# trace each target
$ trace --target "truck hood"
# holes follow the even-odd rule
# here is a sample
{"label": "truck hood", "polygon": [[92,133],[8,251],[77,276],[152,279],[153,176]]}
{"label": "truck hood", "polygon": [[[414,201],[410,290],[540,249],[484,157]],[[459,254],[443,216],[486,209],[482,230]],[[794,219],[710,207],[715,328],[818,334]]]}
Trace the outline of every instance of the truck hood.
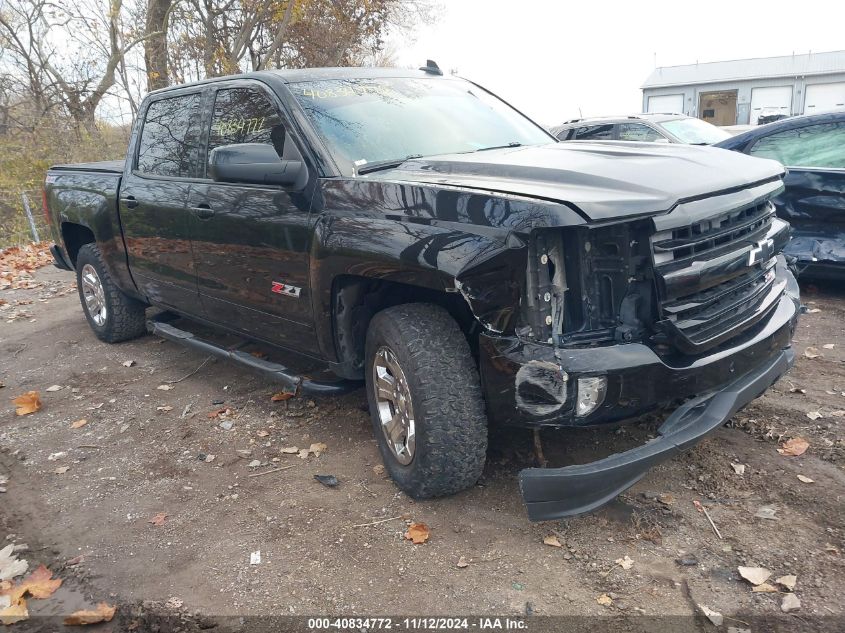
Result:
{"label": "truck hood", "polygon": [[700,198],[784,176],[784,168],[780,163],[711,147],[629,142],[585,142],[574,141],[547,145],[500,149],[470,153],[441,155],[409,160],[397,168],[367,175],[366,179],[456,186],[541,199],[571,205],[590,220],[599,221],[666,212],[683,200]]}

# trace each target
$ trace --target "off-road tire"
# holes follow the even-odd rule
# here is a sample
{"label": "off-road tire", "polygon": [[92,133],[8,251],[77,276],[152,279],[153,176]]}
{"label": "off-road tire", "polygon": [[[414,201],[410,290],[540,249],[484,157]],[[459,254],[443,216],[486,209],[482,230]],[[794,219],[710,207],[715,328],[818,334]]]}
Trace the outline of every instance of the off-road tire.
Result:
{"label": "off-road tire", "polygon": [[[368,401],[374,430],[386,469],[401,490],[414,498],[428,498],[453,494],[474,485],[481,476],[486,457],[487,441],[487,422],[478,372],[465,337],[454,319],[441,307],[429,304],[404,304],[383,310],[375,315],[369,324],[365,349],[365,367]],[[409,386],[416,428],[416,445],[412,461],[406,465],[401,464],[388,445],[379,420],[374,387],[373,367],[377,350],[386,346],[395,354]]]}
{"label": "off-road tire", "polygon": [[[124,294],[112,280],[104,264],[101,253],[95,244],[86,244],[81,247],[78,253],[75,265],[77,276],[77,285],[80,299],[88,324],[99,339],[108,343],[116,343],[139,337],[146,332],[145,304]],[[102,325],[98,325],[91,316],[83,294],[82,271],[86,264],[92,265],[100,280],[107,309],[105,321]]]}

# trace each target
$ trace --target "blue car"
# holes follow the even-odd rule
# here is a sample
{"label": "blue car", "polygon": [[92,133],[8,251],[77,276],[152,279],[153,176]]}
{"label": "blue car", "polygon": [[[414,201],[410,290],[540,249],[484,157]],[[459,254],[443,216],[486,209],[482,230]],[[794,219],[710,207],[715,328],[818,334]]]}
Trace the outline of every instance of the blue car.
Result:
{"label": "blue car", "polygon": [[799,272],[805,278],[845,280],[845,110],[826,113],[793,117],[758,127],[718,143],[714,146],[760,157],[778,160],[788,168],[784,192],[774,199],[778,216],[792,224],[792,239],[783,252],[795,258]]}

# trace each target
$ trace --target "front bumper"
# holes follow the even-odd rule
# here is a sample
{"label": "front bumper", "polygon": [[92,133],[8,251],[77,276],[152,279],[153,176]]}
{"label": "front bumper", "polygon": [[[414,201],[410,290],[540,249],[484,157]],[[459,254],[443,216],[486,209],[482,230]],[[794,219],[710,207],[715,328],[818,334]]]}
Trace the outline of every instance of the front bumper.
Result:
{"label": "front bumper", "polygon": [[551,520],[588,512],[608,502],[642,478],[649,469],[697,443],[707,434],[720,427],[741,408],[760,395],[791,367],[794,361],[794,351],[790,348],[781,351],[764,366],[734,382],[718,392],[705,395],[687,402],[675,411],[658,429],[659,437],[646,444],[595,462],[556,469],[526,469],[520,472],[519,484],[529,517],[532,521]]}
{"label": "front bumper", "polygon": [[[776,275],[786,289],[765,320],[727,342],[700,356],[658,356],[648,345],[636,343],[574,349],[531,344],[514,338],[481,336],[480,366],[491,422],[532,427],[600,426],[624,420],[684,401],[659,429],[660,437],[643,446],[592,463],[556,469],[527,469],[520,474],[521,489],[531,520],[547,520],[587,512],[603,504],[639,480],[649,468],[695,443],[709,432],[725,423],[734,413],[761,394],[789,368],[794,360],[790,345],[800,309],[799,288],[783,257],[778,257]],[[600,375],[608,379],[604,402],[590,414],[579,418],[574,412],[575,388],[579,378]]]}

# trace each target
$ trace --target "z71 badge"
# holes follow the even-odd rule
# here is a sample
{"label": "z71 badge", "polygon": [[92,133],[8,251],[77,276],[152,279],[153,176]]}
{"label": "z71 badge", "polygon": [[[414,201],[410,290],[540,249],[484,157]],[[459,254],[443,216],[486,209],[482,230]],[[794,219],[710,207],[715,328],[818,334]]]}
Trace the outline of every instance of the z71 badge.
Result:
{"label": "z71 badge", "polygon": [[271,287],[271,291],[275,293],[297,298],[299,298],[302,288],[280,282],[273,281]]}

